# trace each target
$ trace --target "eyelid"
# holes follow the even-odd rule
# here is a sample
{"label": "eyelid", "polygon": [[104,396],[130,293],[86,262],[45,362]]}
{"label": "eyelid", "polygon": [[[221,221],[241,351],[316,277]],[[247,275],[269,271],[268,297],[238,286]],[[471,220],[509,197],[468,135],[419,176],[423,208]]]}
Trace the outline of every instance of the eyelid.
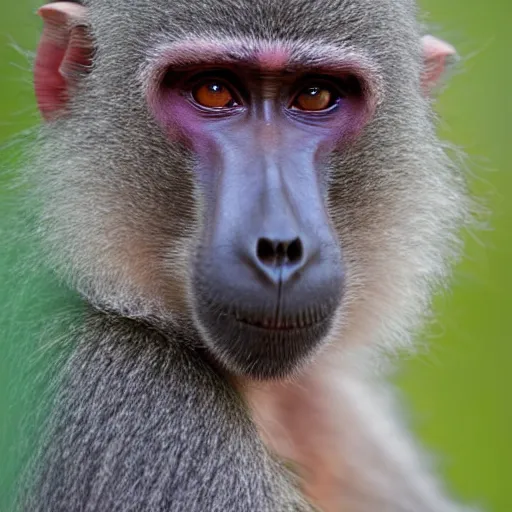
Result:
{"label": "eyelid", "polygon": [[307,75],[298,79],[292,90],[293,92],[292,96],[297,97],[301,91],[311,87],[323,87],[336,93],[342,97],[350,96],[350,91],[347,90],[348,86],[347,82],[348,78],[342,77],[319,75]]}
{"label": "eyelid", "polygon": [[323,117],[327,117],[339,108],[339,99],[329,107],[323,110],[313,110],[309,111],[298,108],[289,107],[286,109],[287,113],[293,117],[298,119],[307,117],[310,118],[316,118],[320,119]]}

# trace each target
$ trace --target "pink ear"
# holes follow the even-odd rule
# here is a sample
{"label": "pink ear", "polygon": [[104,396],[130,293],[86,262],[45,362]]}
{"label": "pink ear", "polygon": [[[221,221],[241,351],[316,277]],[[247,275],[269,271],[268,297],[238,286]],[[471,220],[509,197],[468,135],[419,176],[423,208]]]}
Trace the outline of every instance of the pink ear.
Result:
{"label": "pink ear", "polygon": [[427,35],[422,38],[424,61],[424,65],[421,82],[425,94],[429,94],[436,85],[447,67],[447,59],[457,55],[455,48],[446,42],[430,35]]}
{"label": "pink ear", "polygon": [[86,10],[83,6],[69,2],[56,2],[41,7],[38,12],[44,22],[43,32],[37,50],[34,69],[34,85],[36,98],[39,109],[45,120],[53,119],[64,113],[68,101],[70,88],[77,79],[77,71],[83,70],[92,63],[92,44],[86,28]]}

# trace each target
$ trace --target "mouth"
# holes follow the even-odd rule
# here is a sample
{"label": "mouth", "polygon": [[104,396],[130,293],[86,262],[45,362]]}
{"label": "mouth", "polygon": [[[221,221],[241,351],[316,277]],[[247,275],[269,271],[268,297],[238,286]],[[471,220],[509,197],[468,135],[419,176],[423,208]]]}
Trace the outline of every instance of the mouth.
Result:
{"label": "mouth", "polygon": [[293,318],[281,318],[277,315],[274,317],[250,317],[244,316],[238,313],[235,313],[234,318],[238,323],[249,327],[265,331],[278,332],[291,332],[311,329],[320,325],[328,320],[328,316],[323,317],[319,315],[311,315],[303,314]]}
{"label": "mouth", "polygon": [[287,315],[275,315],[272,311],[265,312],[261,310],[257,312],[236,310],[221,311],[203,305],[198,310],[198,317],[205,334],[204,341],[214,356],[230,372],[259,380],[271,380],[284,378],[305,365],[312,357],[327,335],[332,325],[333,313],[327,308],[308,310],[309,314],[300,310]]}

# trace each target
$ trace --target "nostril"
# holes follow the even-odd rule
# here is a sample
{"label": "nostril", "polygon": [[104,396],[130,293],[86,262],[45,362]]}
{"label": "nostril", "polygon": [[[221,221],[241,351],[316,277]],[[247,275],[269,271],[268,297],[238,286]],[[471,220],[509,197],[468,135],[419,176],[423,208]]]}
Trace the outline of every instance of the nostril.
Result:
{"label": "nostril", "polygon": [[272,241],[266,238],[259,238],[257,245],[257,257],[259,261],[265,264],[270,265],[275,263],[276,257],[276,251],[274,245]]}
{"label": "nostril", "polygon": [[299,238],[295,238],[288,246],[286,252],[287,260],[291,263],[296,263],[301,261],[303,257],[303,246],[301,241]]}
{"label": "nostril", "polygon": [[257,243],[257,249],[256,253],[259,261],[264,264],[273,266],[299,263],[303,257],[303,246],[301,241],[298,237],[290,241],[276,241],[266,238],[260,238]]}

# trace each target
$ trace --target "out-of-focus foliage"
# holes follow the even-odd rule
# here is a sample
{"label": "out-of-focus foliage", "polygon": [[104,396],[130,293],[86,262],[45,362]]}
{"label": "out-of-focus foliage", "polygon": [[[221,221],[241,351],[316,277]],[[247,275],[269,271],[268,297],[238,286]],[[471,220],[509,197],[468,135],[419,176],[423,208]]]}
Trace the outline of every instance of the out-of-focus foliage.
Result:
{"label": "out-of-focus foliage", "polygon": [[430,13],[428,19],[436,33],[449,40],[458,48],[462,59],[460,68],[440,98],[438,109],[443,119],[441,135],[465,150],[473,191],[483,199],[490,210],[489,229],[467,235],[467,258],[456,270],[454,292],[438,301],[436,322],[429,331],[429,349],[408,364],[400,381],[415,406],[415,424],[423,439],[442,454],[440,459],[455,490],[464,497],[480,500],[485,509],[497,512],[512,511],[512,313],[512,132],[511,128],[512,104],[511,98],[512,76],[510,69],[512,42],[510,26],[512,4],[506,0],[467,0],[463,2],[440,0],[422,0],[422,4]]}
{"label": "out-of-focus foliage", "polygon": [[[412,403],[412,423],[428,447],[440,453],[439,462],[454,492],[462,497],[480,502],[487,511],[508,512],[512,510],[512,407],[510,395],[512,391],[512,178],[509,165],[512,160],[510,120],[512,116],[510,56],[512,44],[510,24],[512,5],[508,0],[449,2],[445,0],[421,0],[434,33],[447,39],[457,47],[462,57],[461,65],[442,94],[438,107],[443,120],[441,132],[444,137],[463,149],[468,156],[464,164],[468,167],[473,191],[484,199],[492,213],[489,230],[473,232],[467,236],[467,259],[457,268],[454,290],[437,301],[437,319],[420,341],[427,340],[429,346],[407,362],[397,379]],[[9,2],[0,18],[0,149],[0,201],[8,200],[5,190],[10,178],[9,169],[16,169],[19,134],[38,123],[31,86],[30,64],[22,52],[35,49],[40,23],[34,15],[35,4],[30,1]],[[12,359],[25,357],[9,346],[9,357],[0,353],[0,418],[20,412],[7,407],[8,383],[13,371]],[[0,479],[8,478],[12,460],[0,452]],[[3,451],[10,443],[13,432],[2,427],[5,423],[0,420],[0,446]],[[0,304],[5,304],[7,289],[0,281]],[[6,276],[5,268],[0,268],[0,276]]]}

